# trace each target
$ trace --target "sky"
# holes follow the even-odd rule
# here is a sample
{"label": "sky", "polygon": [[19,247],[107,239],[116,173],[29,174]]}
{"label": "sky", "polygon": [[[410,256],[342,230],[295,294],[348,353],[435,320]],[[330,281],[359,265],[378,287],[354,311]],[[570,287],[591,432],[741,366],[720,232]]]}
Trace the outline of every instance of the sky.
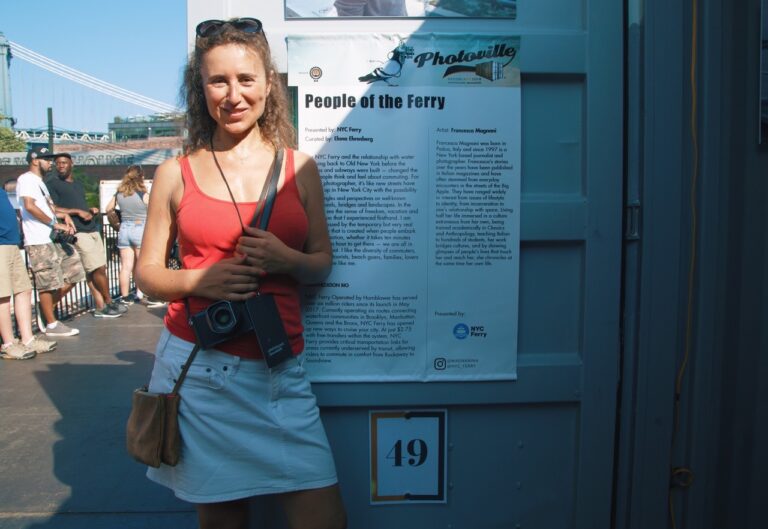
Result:
{"label": "sky", "polygon": [[[96,0],[0,0],[0,30],[9,40],[57,62],[114,85],[175,106],[179,104],[178,91],[187,50],[186,35],[186,0],[131,0],[127,2]],[[126,103],[82,86],[15,57],[10,67],[13,112],[18,128],[47,127],[47,108],[52,106],[54,127],[60,129],[107,131],[107,123],[117,116],[134,116],[152,114],[150,110]]]}

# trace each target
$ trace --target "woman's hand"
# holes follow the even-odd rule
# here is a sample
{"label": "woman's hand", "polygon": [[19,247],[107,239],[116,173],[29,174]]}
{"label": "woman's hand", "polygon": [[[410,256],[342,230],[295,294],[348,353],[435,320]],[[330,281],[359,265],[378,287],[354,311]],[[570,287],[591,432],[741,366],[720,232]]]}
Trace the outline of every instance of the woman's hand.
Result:
{"label": "woman's hand", "polygon": [[252,227],[245,226],[245,235],[240,237],[236,250],[237,254],[244,258],[244,262],[248,264],[254,272],[261,276],[277,273],[291,273],[291,255],[297,252],[283,243],[279,238],[272,233]]}
{"label": "woman's hand", "polygon": [[219,261],[207,269],[197,271],[200,275],[194,288],[194,295],[216,300],[226,300],[235,301],[244,300],[255,295],[259,284],[258,274],[253,267],[246,264],[245,258],[236,256]]}

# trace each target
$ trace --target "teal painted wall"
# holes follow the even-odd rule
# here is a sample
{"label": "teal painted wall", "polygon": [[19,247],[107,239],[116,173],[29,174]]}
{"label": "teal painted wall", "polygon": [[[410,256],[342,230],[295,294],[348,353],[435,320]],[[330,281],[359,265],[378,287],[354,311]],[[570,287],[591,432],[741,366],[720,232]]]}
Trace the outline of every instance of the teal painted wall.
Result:
{"label": "teal painted wall", "polygon": [[[759,0],[699,0],[696,24],[698,34],[695,91],[690,84],[693,0],[680,3],[633,0],[628,34],[627,127],[627,196],[642,203],[641,240],[626,244],[625,259],[622,376],[613,527],[621,528],[673,527],[669,508],[671,468],[690,469],[691,484],[671,491],[676,527],[692,529],[752,528],[765,527],[762,511],[768,492],[762,476],[768,471],[768,424],[768,191],[768,146],[757,144],[759,93]],[[675,414],[675,381],[684,362],[687,342],[689,354],[681,380],[678,420]],[[696,144],[691,131],[691,104],[695,93]],[[690,307],[688,278],[693,250],[695,258]],[[685,330],[689,315],[691,325],[689,338]]]}

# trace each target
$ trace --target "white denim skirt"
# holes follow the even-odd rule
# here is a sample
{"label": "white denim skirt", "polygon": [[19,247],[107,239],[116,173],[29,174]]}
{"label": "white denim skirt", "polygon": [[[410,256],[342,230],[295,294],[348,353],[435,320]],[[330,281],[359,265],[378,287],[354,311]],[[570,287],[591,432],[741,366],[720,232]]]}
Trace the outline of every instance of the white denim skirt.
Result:
{"label": "white denim skirt", "polygon": [[[201,350],[197,355],[179,391],[181,398],[179,417],[182,446],[179,463],[174,467],[149,468],[147,474],[150,479],[173,490],[178,498],[194,503],[222,502],[254,496],[325,487],[337,483],[334,461],[310,384],[300,360],[294,358],[270,370],[263,361],[246,359],[215,350]],[[165,329],[159,339],[149,390],[155,392],[170,392],[194,345],[175,336]]]}

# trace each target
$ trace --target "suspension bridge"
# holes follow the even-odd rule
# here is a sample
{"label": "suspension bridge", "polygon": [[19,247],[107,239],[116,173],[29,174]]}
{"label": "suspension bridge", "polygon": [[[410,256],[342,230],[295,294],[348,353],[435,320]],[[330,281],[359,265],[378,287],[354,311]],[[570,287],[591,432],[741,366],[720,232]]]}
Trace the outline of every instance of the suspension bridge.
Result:
{"label": "suspension bridge", "polygon": [[[175,154],[181,148],[182,120],[180,108],[103,80],[49,58],[19,43],[8,40],[0,31],[0,126],[13,127],[16,137],[28,143],[54,143],[58,150],[66,150],[73,153],[76,163],[83,165],[122,165],[128,163],[142,163],[154,165]],[[22,153],[0,153],[0,181],[3,166],[27,165]],[[52,109],[53,124],[49,123],[48,108]]]}

